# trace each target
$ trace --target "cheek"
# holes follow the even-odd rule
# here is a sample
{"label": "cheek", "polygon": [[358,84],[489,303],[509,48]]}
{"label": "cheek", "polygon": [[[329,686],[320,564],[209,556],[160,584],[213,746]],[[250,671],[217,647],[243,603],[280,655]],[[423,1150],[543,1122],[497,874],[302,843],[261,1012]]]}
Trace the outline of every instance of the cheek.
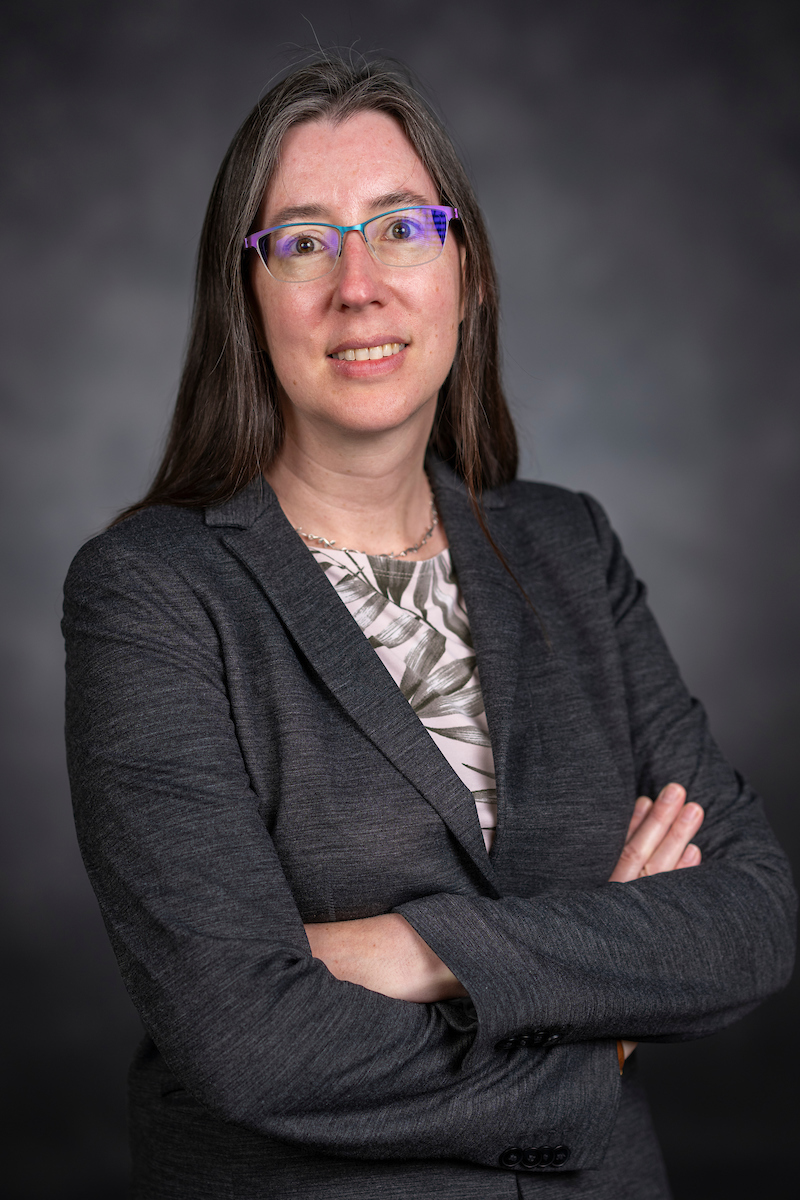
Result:
{"label": "cheek", "polygon": [[430,350],[439,357],[444,356],[452,360],[457,344],[461,315],[460,297],[456,291],[454,295],[452,288],[443,288],[436,296],[435,315],[434,321],[436,332],[435,343]]}
{"label": "cheek", "polygon": [[311,293],[278,284],[267,276],[261,264],[257,263],[249,280],[251,301],[256,322],[261,332],[262,345],[268,352],[275,366],[281,361],[291,356],[299,345],[307,344],[308,332],[318,319],[314,297]]}
{"label": "cheek", "polygon": [[463,297],[462,274],[458,258],[453,255],[453,261],[448,263],[446,273],[436,286],[436,306],[438,310],[438,323],[443,334],[448,336],[455,331],[455,335],[463,317]]}
{"label": "cheek", "polygon": [[309,342],[312,314],[303,306],[297,304],[295,297],[277,297],[261,307],[262,323],[267,349],[275,367],[279,370],[282,363],[291,361],[297,364],[297,351],[302,347],[307,347]]}

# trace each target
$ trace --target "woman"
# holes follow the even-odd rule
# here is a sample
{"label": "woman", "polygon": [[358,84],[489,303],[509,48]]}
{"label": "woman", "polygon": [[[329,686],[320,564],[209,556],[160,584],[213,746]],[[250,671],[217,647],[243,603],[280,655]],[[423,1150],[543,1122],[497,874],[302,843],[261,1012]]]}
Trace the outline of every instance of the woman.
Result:
{"label": "woman", "polygon": [[687,695],[597,503],[549,486],[514,483],[517,447],[497,374],[497,290],[479,210],[448,138],[411,87],[391,66],[324,61],[294,72],[259,104],[235,138],[214,188],[202,238],[192,339],[166,455],[148,497],[78,554],[66,584],[68,747],[79,837],[125,980],[147,1030],[129,1080],[135,1197],[366,1197],[668,1196],[667,1184],[630,1054],[636,1041],[692,1039],[723,1027],[784,983],[791,964],[793,896],[786,866],[752,792],[718,755],[700,707]]}

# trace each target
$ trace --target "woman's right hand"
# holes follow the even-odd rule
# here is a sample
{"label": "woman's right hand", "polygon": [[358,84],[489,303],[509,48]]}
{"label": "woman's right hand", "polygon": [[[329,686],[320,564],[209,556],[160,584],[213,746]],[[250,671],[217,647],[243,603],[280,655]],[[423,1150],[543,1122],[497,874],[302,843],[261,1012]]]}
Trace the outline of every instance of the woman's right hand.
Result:
{"label": "woman's right hand", "polygon": [[468,995],[459,981],[400,913],[388,913],[372,917],[328,923],[306,924],[305,929],[313,957],[322,960],[335,978],[360,985],[389,997],[419,1003],[431,1003]]}
{"label": "woman's right hand", "polygon": [[610,882],[625,882],[667,871],[700,865],[701,851],[690,842],[701,826],[704,816],[703,808],[694,802],[686,803],[686,790],[679,784],[671,782],[662,789],[655,802],[643,795],[637,799],[627,833],[625,844],[610,878]]}

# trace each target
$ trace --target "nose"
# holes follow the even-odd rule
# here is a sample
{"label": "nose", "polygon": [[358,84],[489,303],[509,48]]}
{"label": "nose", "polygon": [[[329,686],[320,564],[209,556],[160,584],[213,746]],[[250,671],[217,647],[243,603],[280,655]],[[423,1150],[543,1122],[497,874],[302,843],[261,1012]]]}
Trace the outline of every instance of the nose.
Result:
{"label": "nose", "polygon": [[334,277],[336,281],[334,301],[341,308],[362,308],[372,303],[382,303],[385,292],[385,284],[383,278],[383,269],[371,253],[361,232],[353,230],[345,234],[340,259],[335,270]]}

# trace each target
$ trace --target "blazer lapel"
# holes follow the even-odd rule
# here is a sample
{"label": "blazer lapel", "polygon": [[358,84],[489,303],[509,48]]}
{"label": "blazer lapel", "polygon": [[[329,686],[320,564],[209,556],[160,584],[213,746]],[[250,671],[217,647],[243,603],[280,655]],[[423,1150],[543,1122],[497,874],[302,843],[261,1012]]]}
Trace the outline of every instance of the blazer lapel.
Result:
{"label": "blazer lapel", "polygon": [[[502,823],[509,762],[509,742],[516,714],[518,676],[523,665],[535,674],[537,665],[547,670],[550,655],[537,619],[517,585],[505,569],[475,519],[465,487],[444,464],[434,459],[427,464],[434,487],[437,505],[447,532],[454,564],[465,602],[479,665],[479,676],[492,746],[497,783],[499,819]],[[483,510],[494,537],[513,563],[515,556],[502,532],[504,503],[501,493],[487,493]]]}
{"label": "blazer lapel", "polygon": [[471,794],[445,760],[306,547],[288,523],[270,486],[259,478],[230,502],[206,510],[206,524],[231,527],[222,540],[258,581],[302,655],[362,731],[438,812],[495,895],[500,895],[494,871],[487,856]]}

